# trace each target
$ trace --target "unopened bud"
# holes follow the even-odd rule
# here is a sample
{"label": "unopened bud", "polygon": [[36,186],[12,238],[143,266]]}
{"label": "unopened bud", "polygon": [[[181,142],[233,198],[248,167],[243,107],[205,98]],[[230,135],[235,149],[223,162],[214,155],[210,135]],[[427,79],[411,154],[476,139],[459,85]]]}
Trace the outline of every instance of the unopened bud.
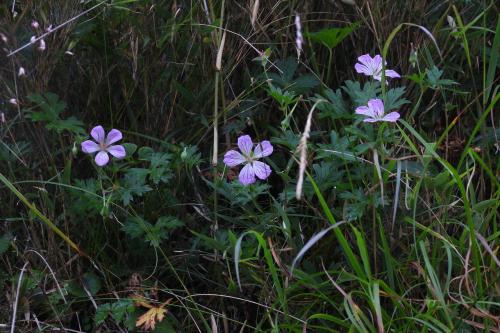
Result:
{"label": "unopened bud", "polygon": [[180,156],[183,161],[187,158],[187,151],[185,147],[184,149]]}
{"label": "unopened bud", "polygon": [[21,77],[26,76],[26,72],[24,68],[22,67],[20,67],[18,73],[18,77]]}
{"label": "unopened bud", "polygon": [[14,106],[18,105],[18,103],[17,99],[13,98],[12,98],[8,100],[10,101],[8,102],[12,105],[16,105]]}
{"label": "unopened bud", "polygon": [[453,17],[448,15],[447,17],[447,21],[452,31],[452,32],[456,32],[458,31],[456,23]]}
{"label": "unopened bud", "polygon": [[5,115],[2,111],[0,114],[0,121],[2,124],[6,123],[6,120]]}
{"label": "unopened bud", "polygon": [[8,40],[7,36],[2,33],[0,33],[0,39],[5,43],[9,42],[8,41]]}
{"label": "unopened bud", "polygon": [[37,29],[38,29],[40,25],[39,24],[36,20],[33,20],[31,23],[31,27],[36,30]]}

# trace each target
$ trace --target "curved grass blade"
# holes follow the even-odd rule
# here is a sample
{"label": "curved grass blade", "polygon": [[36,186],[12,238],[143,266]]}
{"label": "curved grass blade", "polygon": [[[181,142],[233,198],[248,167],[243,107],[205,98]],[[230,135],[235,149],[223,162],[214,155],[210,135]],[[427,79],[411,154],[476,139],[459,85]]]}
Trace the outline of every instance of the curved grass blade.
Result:
{"label": "curved grass blade", "polygon": [[20,192],[17,189],[1,172],[0,175],[0,181],[4,183],[6,187],[10,189],[12,193],[14,193],[28,208],[28,209],[47,225],[51,230],[59,236],[72,248],[79,254],[85,257],[88,257],[84,252],[80,250],[76,244],[48,218],[39,211],[34,205],[30,203],[26,197]]}
{"label": "curved grass blade", "polygon": [[298,261],[300,261],[307,251],[322,238],[330,231],[335,228],[345,223],[347,223],[343,221],[340,221],[321,231],[312,236],[309,240],[302,248],[294,259],[291,266],[291,270],[290,271],[292,275],[295,267]]}

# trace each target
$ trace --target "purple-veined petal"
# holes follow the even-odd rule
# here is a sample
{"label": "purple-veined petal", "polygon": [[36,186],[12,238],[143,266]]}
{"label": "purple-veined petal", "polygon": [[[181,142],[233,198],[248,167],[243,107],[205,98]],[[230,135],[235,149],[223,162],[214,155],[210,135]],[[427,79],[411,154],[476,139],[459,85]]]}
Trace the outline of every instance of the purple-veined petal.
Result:
{"label": "purple-veined petal", "polygon": [[365,122],[373,123],[378,121],[381,119],[373,118],[369,117],[371,118],[366,118],[362,121]]}
{"label": "purple-veined petal", "polygon": [[268,140],[265,140],[260,143],[257,144],[254,150],[253,157],[255,158],[259,158],[266,157],[272,154],[273,150],[273,146],[271,144]]}
{"label": "purple-veined petal", "polygon": [[367,106],[361,106],[357,108],[356,107],[355,113],[358,114],[370,117],[374,117],[376,116],[373,110]]}
{"label": "purple-veined petal", "polygon": [[105,132],[102,126],[99,125],[99,126],[94,127],[91,131],[91,135],[97,143],[104,143],[105,139]]}
{"label": "purple-veined petal", "polygon": [[238,146],[240,150],[244,155],[249,156],[251,152],[253,147],[253,143],[251,137],[248,135],[243,135],[238,138]]}
{"label": "purple-veined petal", "polygon": [[382,118],[383,121],[394,122],[395,122],[400,118],[400,114],[397,112],[391,112]]}
{"label": "purple-veined petal", "polygon": [[359,56],[358,59],[359,62],[369,68],[372,63],[372,59],[373,60],[369,54],[364,54],[366,55]]}
{"label": "purple-veined petal", "polygon": [[100,146],[95,142],[91,140],[87,140],[81,143],[81,145],[82,151],[85,153],[93,153],[99,150],[100,150]]}
{"label": "purple-veined petal", "polygon": [[105,166],[109,161],[109,157],[106,151],[100,151],[100,152],[96,154],[95,159],[96,164],[99,166]]}
{"label": "purple-veined petal", "polygon": [[368,106],[372,111],[376,118],[380,118],[383,117],[384,113],[384,105],[382,100],[380,99],[372,99],[368,101]]}
{"label": "purple-veined petal", "polygon": [[112,129],[108,134],[106,138],[106,145],[110,145],[122,139],[122,132],[116,129]]}
{"label": "purple-veined petal", "polygon": [[112,145],[114,146],[107,147],[106,151],[108,152],[115,157],[119,159],[121,159],[125,157],[126,156],[126,152],[125,148],[121,145]]}
{"label": "purple-veined petal", "polygon": [[385,72],[385,76],[387,77],[396,78],[400,78],[400,75],[396,72],[393,70],[386,70]]}
{"label": "purple-veined petal", "polygon": [[253,166],[253,170],[255,174],[259,179],[264,180],[269,177],[270,173],[271,175],[271,170],[270,166],[265,163],[259,161],[256,161],[252,162]]}
{"label": "purple-veined petal", "polygon": [[377,72],[382,70],[382,57],[379,55],[375,55],[375,56],[372,60],[372,68],[377,71]]}
{"label": "purple-veined petal", "polygon": [[355,64],[355,71],[356,69],[357,73],[364,74],[368,76],[372,75],[370,68],[365,65],[358,63]]}
{"label": "purple-veined petal", "polygon": [[233,167],[243,163],[245,162],[245,157],[237,151],[233,150],[229,150],[231,151],[226,152],[224,156],[223,162],[229,167]]}
{"label": "purple-veined petal", "polygon": [[239,176],[239,181],[244,185],[248,185],[253,183],[256,181],[254,169],[250,163],[247,163],[241,170]]}

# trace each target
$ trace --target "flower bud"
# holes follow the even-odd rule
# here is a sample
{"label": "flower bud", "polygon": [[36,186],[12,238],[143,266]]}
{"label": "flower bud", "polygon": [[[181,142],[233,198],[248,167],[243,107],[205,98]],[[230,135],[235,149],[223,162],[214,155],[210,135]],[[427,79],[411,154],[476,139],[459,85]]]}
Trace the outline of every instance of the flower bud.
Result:
{"label": "flower bud", "polygon": [[12,98],[8,100],[10,101],[8,102],[12,105],[13,105],[17,106],[18,104],[18,103],[17,99],[13,98]]}
{"label": "flower bud", "polygon": [[180,156],[183,161],[187,158],[187,153],[186,146]]}
{"label": "flower bud", "polygon": [[78,150],[76,146],[76,143],[74,143],[72,148],[71,151],[74,156],[76,156],[78,154]]}
{"label": "flower bud", "polygon": [[24,68],[22,67],[20,67],[18,73],[18,77],[21,77],[26,76],[26,72]]}
{"label": "flower bud", "polygon": [[38,29],[40,25],[39,24],[36,20],[33,20],[31,23],[31,27],[36,30],[37,29]]}

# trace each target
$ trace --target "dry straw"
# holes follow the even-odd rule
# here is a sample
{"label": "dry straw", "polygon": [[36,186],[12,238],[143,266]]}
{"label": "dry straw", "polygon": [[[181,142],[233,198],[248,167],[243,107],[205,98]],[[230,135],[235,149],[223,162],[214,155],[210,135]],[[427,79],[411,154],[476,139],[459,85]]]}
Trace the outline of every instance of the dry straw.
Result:
{"label": "dry straw", "polygon": [[303,183],[305,170],[307,165],[307,141],[309,137],[313,113],[315,108],[321,103],[326,101],[321,99],[317,100],[309,112],[305,127],[297,149],[300,153],[299,174],[296,189],[296,196],[297,200],[300,200],[302,196]]}

